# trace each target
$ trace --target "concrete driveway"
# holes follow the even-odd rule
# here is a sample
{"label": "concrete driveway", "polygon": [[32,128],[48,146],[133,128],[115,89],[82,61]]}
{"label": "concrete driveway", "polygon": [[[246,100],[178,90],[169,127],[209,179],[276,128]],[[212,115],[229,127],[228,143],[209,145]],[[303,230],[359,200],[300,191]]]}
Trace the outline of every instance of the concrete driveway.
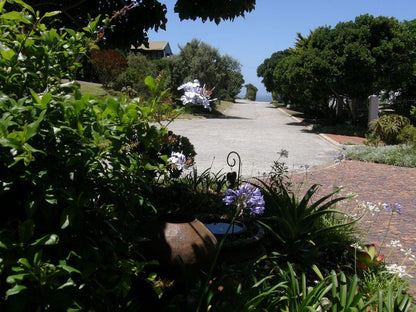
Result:
{"label": "concrete driveway", "polygon": [[278,159],[278,153],[283,149],[288,151],[288,157],[285,161],[291,171],[304,171],[306,166],[308,171],[318,167],[328,166],[333,163],[333,157],[340,152],[340,148],[327,141],[320,136],[309,131],[291,117],[267,102],[255,102],[244,100],[239,100],[226,112],[225,117],[208,119],[177,119],[167,127],[175,133],[188,137],[194,146],[197,153],[195,161],[199,173],[211,167],[211,171],[215,173],[221,170],[226,173],[231,170],[225,161],[229,152],[235,151],[241,156],[242,164],[242,176],[247,177],[261,176],[265,173],[269,172],[274,160]]}

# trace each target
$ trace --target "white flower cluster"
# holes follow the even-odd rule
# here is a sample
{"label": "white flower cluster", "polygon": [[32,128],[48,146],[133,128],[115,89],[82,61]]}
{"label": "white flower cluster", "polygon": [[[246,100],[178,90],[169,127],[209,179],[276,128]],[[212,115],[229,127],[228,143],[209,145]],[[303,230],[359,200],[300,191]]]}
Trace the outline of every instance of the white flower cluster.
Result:
{"label": "white flower cluster", "polygon": [[406,266],[394,264],[390,264],[392,265],[386,265],[386,267],[387,271],[391,274],[397,274],[399,278],[407,277],[412,278],[413,276],[407,273],[406,270]]}
{"label": "white flower cluster", "polygon": [[401,240],[392,240],[389,242],[391,243],[386,245],[387,247],[396,248],[402,247],[402,245],[400,241]]}
{"label": "white flower cluster", "polygon": [[175,167],[175,168],[179,170],[188,169],[188,166],[186,162],[187,160],[185,155],[179,152],[172,152],[171,156],[168,160],[168,162],[172,163]]}
{"label": "white flower cluster", "polygon": [[207,109],[211,110],[210,102],[216,99],[210,100],[210,96],[213,90],[207,90],[205,84],[201,89],[200,82],[196,79],[192,82],[188,82],[178,87],[178,90],[184,90],[184,95],[180,96],[184,106],[188,103],[203,105]]}
{"label": "white flower cluster", "polygon": [[356,242],[356,243],[351,244],[350,246],[358,250],[363,250],[363,249],[360,244]]}
{"label": "white flower cluster", "polygon": [[383,204],[381,203],[375,203],[363,201],[361,202],[359,202],[358,205],[359,208],[364,209],[370,212],[372,215],[373,216],[377,213],[378,213],[382,210],[381,208]]}
{"label": "white flower cluster", "polygon": [[408,260],[409,260],[416,263],[416,256],[412,253],[412,249],[410,248],[401,248],[400,250]]}

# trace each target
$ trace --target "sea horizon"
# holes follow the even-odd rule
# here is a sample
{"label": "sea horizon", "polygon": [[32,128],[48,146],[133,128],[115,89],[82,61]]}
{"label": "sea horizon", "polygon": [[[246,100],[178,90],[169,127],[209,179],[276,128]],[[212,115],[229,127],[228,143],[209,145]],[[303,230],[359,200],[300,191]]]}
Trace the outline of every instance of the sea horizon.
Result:
{"label": "sea horizon", "polygon": [[270,102],[272,101],[272,97],[271,94],[258,94],[256,98],[256,101],[263,102]]}

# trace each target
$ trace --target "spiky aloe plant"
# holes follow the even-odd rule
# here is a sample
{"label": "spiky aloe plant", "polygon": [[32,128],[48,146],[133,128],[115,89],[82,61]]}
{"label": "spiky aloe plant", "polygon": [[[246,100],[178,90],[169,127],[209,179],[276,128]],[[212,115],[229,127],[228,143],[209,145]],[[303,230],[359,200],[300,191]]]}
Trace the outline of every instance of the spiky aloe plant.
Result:
{"label": "spiky aloe plant", "polygon": [[339,210],[334,209],[335,204],[349,197],[333,197],[341,190],[338,189],[312,202],[313,195],[317,192],[319,185],[315,184],[309,188],[303,198],[298,199],[294,193],[291,193],[284,187],[278,190],[260,180],[262,191],[266,205],[265,216],[259,221],[264,227],[270,231],[279,244],[279,252],[285,255],[290,260],[299,263],[310,263],[320,255],[321,251],[331,245],[333,246],[339,244],[338,237],[329,235],[335,229],[350,227],[356,220],[348,222],[341,222],[334,225],[325,225],[322,221],[325,216],[342,215],[347,217],[347,214]]}

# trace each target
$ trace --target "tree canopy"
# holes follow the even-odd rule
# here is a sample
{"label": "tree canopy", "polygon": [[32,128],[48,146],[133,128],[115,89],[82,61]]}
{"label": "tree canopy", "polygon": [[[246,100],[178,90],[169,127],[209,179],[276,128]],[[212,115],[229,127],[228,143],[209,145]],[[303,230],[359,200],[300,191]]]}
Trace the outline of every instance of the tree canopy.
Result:
{"label": "tree canopy", "polygon": [[274,70],[277,65],[281,60],[289,55],[289,50],[285,50],[283,51],[279,51],[272,54],[270,58],[265,59],[263,63],[257,67],[257,77],[263,77],[262,82],[268,92],[275,92],[279,86],[276,84],[276,80],[274,76]]}
{"label": "tree canopy", "polygon": [[241,73],[241,64],[235,59],[228,55],[221,56],[217,49],[197,39],[193,39],[184,46],[180,48],[180,54],[170,57],[171,65],[171,73],[172,85],[177,87],[185,82],[197,79],[209,88],[214,88],[212,98],[227,99],[233,99],[239,93],[244,82],[243,76]]}
{"label": "tree canopy", "polygon": [[256,100],[256,97],[258,89],[252,84],[250,83],[245,85],[246,89],[245,99],[248,99],[254,101]]}
{"label": "tree canopy", "polygon": [[377,94],[383,90],[398,90],[411,77],[415,67],[415,37],[410,24],[406,26],[394,18],[382,17],[375,17],[367,14],[359,16],[353,21],[338,23],[334,28],[327,26],[317,28],[306,37],[299,35],[295,47],[291,48],[289,54],[285,56],[284,51],[276,53],[259,66],[258,75],[263,78],[263,83],[274,91],[284,95],[290,100],[303,105],[311,111],[318,111],[328,113],[329,108],[328,104],[331,97],[336,98],[339,104],[348,107],[351,117],[354,121],[358,120],[360,111],[366,112],[367,97],[372,94]]}
{"label": "tree canopy", "polygon": [[[120,0],[116,1],[106,0],[64,0],[56,1],[34,0],[25,1],[34,8],[42,13],[58,10],[63,13],[55,21],[57,27],[63,26],[79,30],[84,27],[89,16],[94,17],[99,15],[113,17],[111,30],[106,30],[106,45],[114,47],[127,48],[132,44],[137,46],[148,41],[147,33],[151,28],[157,31],[160,29],[165,29],[167,21],[166,15],[167,11],[166,5],[157,0],[152,0],[130,1],[135,4],[134,8],[127,10],[121,10],[130,3]],[[201,18],[204,23],[206,20],[214,21],[218,24],[222,20],[233,19],[238,16],[244,16],[244,14],[252,11],[255,7],[255,0],[177,0],[175,5],[174,10],[179,16],[181,20]],[[120,12],[120,16],[114,16],[115,12]]]}

